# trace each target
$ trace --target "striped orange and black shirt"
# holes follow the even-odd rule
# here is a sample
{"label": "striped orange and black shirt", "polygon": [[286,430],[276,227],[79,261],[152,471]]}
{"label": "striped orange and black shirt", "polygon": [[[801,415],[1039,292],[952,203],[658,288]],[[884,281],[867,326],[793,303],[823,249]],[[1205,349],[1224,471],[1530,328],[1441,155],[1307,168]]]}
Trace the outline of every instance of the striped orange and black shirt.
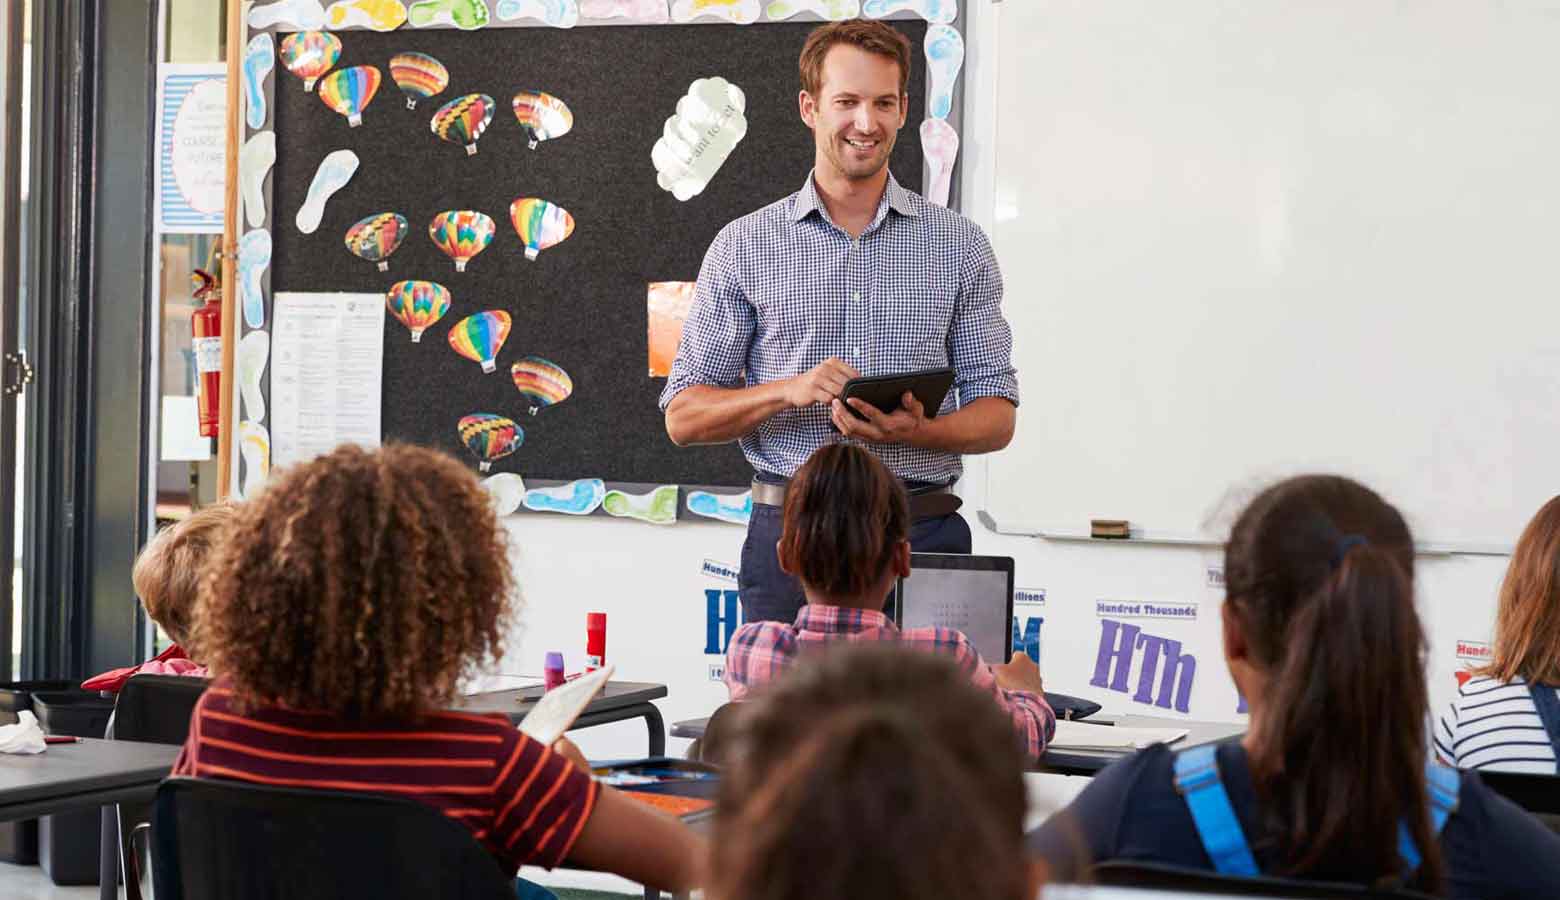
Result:
{"label": "striped orange and black shirt", "polygon": [[172,774],[326,790],[355,791],[412,798],[434,807],[467,827],[511,873],[522,864],[556,866],[565,859],[593,809],[599,786],[567,760],[523,734],[500,715],[434,712],[415,722],[346,723],[331,716],[269,707],[238,714],[231,706],[232,691],[215,684],[200,699],[193,714],[190,733]]}

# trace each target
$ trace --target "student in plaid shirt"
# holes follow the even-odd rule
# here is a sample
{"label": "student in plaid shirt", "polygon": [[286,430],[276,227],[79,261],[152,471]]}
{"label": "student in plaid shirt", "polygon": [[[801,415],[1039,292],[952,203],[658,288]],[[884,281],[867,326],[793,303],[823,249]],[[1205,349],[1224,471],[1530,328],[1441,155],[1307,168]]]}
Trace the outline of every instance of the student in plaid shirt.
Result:
{"label": "student in plaid shirt", "polygon": [[729,643],[724,677],[732,700],[742,700],[762,685],[777,678],[811,648],[838,641],[892,641],[949,657],[1007,713],[1030,759],[1038,761],[1055,729],[1055,715],[1044,698],[1037,665],[1021,652],[1004,664],[988,665],[960,631],[943,628],[899,629],[880,609],[894,579],[909,574],[908,507],[904,489],[875,456],[855,444],[839,443],[822,447],[796,473],[786,497],[778,556],[783,569],[801,579],[807,602],[790,625],[771,621],[744,624]]}
{"label": "student in plaid shirt", "polygon": [[[725,226],[708,249],[677,355],[660,399],[668,434],[678,445],[738,442],[755,472],[754,505],[738,578],[744,621],[791,621],[803,602],[801,586],[775,564],[784,483],[813,451],[843,434],[869,448],[912,493],[910,541],[917,552],[971,552],[971,533],[949,489],[962,473],[962,455],[1002,449],[1012,439],[1018,395],[1010,328],[1001,313],[1003,283],[990,243],[975,223],[902,187],[889,172],[890,153],[907,118],[911,47],[904,35],[883,22],[858,19],[822,25],[811,33],[800,55],[799,113],[815,137],[815,166],[800,190]],[[953,367],[955,384],[933,417],[907,392],[899,410],[886,414],[853,398],[857,419],[838,398],[847,379]]]}

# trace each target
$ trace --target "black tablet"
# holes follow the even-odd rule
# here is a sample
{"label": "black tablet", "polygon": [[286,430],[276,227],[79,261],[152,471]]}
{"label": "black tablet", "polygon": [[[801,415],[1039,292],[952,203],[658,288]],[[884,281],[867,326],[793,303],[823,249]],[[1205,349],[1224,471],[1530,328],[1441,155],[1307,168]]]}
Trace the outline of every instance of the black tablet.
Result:
{"label": "black tablet", "polygon": [[[885,413],[891,413],[899,408],[902,395],[909,390],[923,406],[926,419],[935,418],[953,382],[955,374],[951,366],[906,373],[858,378],[847,381],[841,393],[841,400],[853,398],[864,400]],[[868,418],[847,404],[846,408],[860,420]]]}

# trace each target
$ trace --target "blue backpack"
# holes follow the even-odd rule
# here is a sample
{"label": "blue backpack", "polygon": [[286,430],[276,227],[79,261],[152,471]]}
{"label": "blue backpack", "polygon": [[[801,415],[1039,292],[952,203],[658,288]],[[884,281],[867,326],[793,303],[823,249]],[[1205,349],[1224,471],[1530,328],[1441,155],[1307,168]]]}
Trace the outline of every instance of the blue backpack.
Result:
{"label": "blue backpack", "polygon": [[[1174,781],[1177,790],[1184,798],[1202,844],[1220,874],[1255,878],[1261,874],[1220,778],[1216,757],[1217,744],[1209,744],[1182,751],[1175,756]],[[1438,835],[1457,803],[1460,781],[1458,770],[1431,762],[1426,769],[1430,803],[1432,831]],[[1422,858],[1406,825],[1399,823],[1399,853],[1410,871],[1418,868]]]}

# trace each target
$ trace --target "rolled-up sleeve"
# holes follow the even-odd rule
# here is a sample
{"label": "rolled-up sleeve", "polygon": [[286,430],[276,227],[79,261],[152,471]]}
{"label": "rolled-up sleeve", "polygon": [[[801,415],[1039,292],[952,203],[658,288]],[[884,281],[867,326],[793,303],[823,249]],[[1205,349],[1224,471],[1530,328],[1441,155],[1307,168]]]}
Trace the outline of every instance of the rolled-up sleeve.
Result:
{"label": "rolled-up sleeve", "polygon": [[1018,380],[1011,359],[1013,339],[1010,325],[1002,315],[1003,281],[994,252],[984,232],[972,223],[959,269],[959,288],[948,338],[949,359],[956,372],[955,388],[961,408],[982,397],[1001,397],[1019,405]]}
{"label": "rolled-up sleeve", "polygon": [[741,288],[737,272],[731,227],[727,226],[715,238],[705,256],[696,285],[694,300],[683,328],[678,350],[667,382],[659,398],[660,409],[664,412],[674,397],[688,387],[695,385],[738,387],[743,385],[748,352],[756,322],[753,308]]}

